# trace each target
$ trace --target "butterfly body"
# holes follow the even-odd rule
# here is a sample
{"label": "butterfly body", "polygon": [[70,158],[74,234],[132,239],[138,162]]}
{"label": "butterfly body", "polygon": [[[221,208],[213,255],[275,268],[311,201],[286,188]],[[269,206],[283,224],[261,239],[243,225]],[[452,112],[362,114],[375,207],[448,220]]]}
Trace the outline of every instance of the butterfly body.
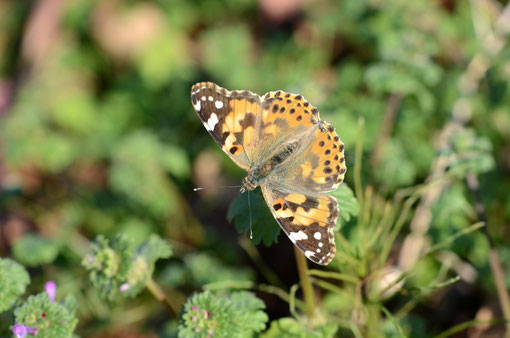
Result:
{"label": "butterfly body", "polygon": [[224,151],[238,166],[247,171],[247,175],[243,180],[241,192],[252,190],[260,186],[265,200],[273,215],[292,242],[311,260],[319,264],[328,264],[336,253],[333,230],[338,214],[336,199],[325,193],[335,190],[342,181],[346,170],[343,152],[344,147],[333,127],[319,118],[318,110],[310,104],[300,95],[278,91],[268,93],[262,97],[248,91],[229,91],[211,82],[203,82],[193,85],[191,92],[191,100],[194,108],[207,130]]}

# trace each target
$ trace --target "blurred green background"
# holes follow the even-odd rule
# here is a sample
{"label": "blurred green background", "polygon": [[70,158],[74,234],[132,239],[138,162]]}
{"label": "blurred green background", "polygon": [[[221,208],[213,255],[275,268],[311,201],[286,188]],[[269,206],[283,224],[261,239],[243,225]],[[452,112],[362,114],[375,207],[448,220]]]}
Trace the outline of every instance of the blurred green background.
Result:
{"label": "blurred green background", "polygon": [[[148,294],[119,305],[107,305],[92,291],[80,262],[89,240],[100,234],[110,237],[122,232],[139,244],[154,232],[163,236],[174,248],[174,257],[157,268],[162,286],[177,288],[182,299],[207,282],[236,279],[258,281],[262,278],[238,242],[236,230],[225,220],[228,207],[237,194],[237,189],[210,189],[194,193],[193,187],[239,184],[244,174],[224,155],[203,127],[189,101],[190,86],[199,81],[213,81],[228,89],[246,89],[260,94],[277,89],[301,94],[321,111],[321,117],[334,126],[346,146],[347,185],[353,186],[354,149],[359,136],[358,121],[364,120],[362,179],[383,198],[390,198],[397,190],[420,184],[432,176],[437,157],[455,158],[443,167],[445,172],[467,163],[478,175],[489,228],[505,269],[510,269],[510,47],[508,43],[510,16],[507,1],[407,0],[328,1],[324,0],[238,0],[98,1],[82,0],[0,1],[0,256],[12,257],[29,268],[34,292],[48,279],[56,280],[62,293],[73,293],[78,299],[78,334],[85,336],[156,336],[174,325]],[[410,318],[412,332],[435,333],[466,320],[501,317],[488,259],[489,243],[481,231],[452,242],[447,251],[452,269],[464,279],[424,300]],[[433,244],[477,221],[472,197],[463,179],[451,181],[431,203],[426,238]],[[259,244],[260,254],[287,287],[297,280],[292,245],[282,234],[279,243],[267,248]],[[265,295],[267,312],[272,319],[288,315],[287,304]],[[431,258],[411,278],[427,280],[436,275],[441,264]],[[398,265],[406,235],[414,231],[405,225],[393,250],[392,261]],[[462,124],[454,133],[444,132],[461,119]],[[471,335],[484,331],[474,326]]]}

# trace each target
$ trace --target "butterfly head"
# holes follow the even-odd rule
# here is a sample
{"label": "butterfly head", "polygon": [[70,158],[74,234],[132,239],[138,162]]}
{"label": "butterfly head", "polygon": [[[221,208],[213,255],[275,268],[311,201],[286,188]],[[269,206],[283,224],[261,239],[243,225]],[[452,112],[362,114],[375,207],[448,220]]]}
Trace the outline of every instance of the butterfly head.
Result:
{"label": "butterfly head", "polygon": [[253,190],[260,184],[254,176],[249,174],[244,178],[242,182],[242,186],[240,190],[241,193],[243,193],[250,190]]}

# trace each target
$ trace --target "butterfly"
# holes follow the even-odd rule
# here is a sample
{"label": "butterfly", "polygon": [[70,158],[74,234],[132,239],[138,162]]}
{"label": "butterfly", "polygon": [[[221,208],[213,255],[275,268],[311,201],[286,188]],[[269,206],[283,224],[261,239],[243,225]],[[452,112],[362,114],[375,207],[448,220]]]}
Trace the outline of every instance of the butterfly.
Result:
{"label": "butterfly", "polygon": [[332,126],[320,119],[318,110],[300,95],[279,91],[268,92],[262,97],[247,90],[237,91],[229,91],[211,82],[200,82],[191,87],[191,101],[194,109],[209,133],[222,149],[238,166],[247,171],[247,175],[242,182],[241,193],[260,186],[264,199],[275,218],[284,232],[306,257],[317,264],[326,265],[330,263],[336,252],[335,240],[333,230],[339,213],[336,199],[325,193],[334,191],[343,180],[346,170],[343,144]]}

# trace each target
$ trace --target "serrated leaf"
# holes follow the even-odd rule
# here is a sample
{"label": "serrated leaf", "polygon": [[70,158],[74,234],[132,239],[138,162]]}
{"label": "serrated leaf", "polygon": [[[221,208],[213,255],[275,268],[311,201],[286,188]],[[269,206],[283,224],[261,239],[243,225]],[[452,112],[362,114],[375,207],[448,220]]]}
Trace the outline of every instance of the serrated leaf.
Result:
{"label": "serrated leaf", "polygon": [[[227,218],[230,222],[234,221],[234,224],[238,232],[246,235],[250,233],[250,212],[249,207],[251,207],[251,218],[253,233],[253,243],[257,245],[262,242],[267,246],[277,242],[277,239],[280,232],[280,228],[266,204],[262,196],[259,187],[255,190],[241,194],[231,203],[227,214]],[[250,194],[249,201],[248,200],[248,194]]]}
{"label": "serrated leaf", "polygon": [[22,305],[14,311],[16,323],[32,328],[36,329],[36,336],[41,338],[62,337],[72,337],[72,334],[78,321],[75,316],[74,312],[70,306],[70,300],[66,300],[65,305],[58,302],[52,302],[46,293],[41,293],[29,297]]}
{"label": "serrated leaf", "polygon": [[82,261],[82,265],[88,269],[91,282],[98,291],[101,297],[112,300],[119,297],[133,297],[143,290],[147,281],[151,278],[154,271],[154,263],[160,258],[165,258],[170,256],[172,252],[171,247],[163,240],[155,235],[151,236],[147,241],[141,244],[138,248],[134,248],[131,241],[125,235],[119,235],[110,241],[102,236],[98,236],[91,246],[91,250]]}
{"label": "serrated leaf", "polygon": [[315,328],[312,330],[306,326],[300,323],[293,318],[280,318],[282,319],[275,320],[271,322],[270,327],[261,337],[266,338],[296,338],[319,337],[323,337],[325,338],[334,336],[338,328],[335,324],[331,323],[326,324],[321,327]]}
{"label": "serrated leaf", "polygon": [[200,253],[189,255],[184,260],[185,264],[189,271],[191,279],[197,284],[201,286],[205,284],[226,281],[253,281],[254,277],[251,270],[244,268],[238,268],[226,266],[219,260],[207,253]]}
{"label": "serrated leaf", "polygon": [[59,246],[56,242],[34,234],[29,234],[24,236],[19,240],[14,243],[13,252],[17,260],[29,266],[37,266],[53,262],[59,253]]}
{"label": "serrated leaf", "polygon": [[249,292],[234,292],[230,296],[222,297],[217,296],[209,291],[193,295],[189,298],[184,307],[179,326],[178,336],[182,338],[193,337],[251,337],[256,333],[260,332],[265,329],[268,318],[267,314],[262,311],[265,307],[264,303],[253,294]]}
{"label": "serrated leaf", "polygon": [[451,151],[455,156],[455,162],[450,165],[450,171],[462,178],[466,176],[467,172],[471,172],[480,174],[492,170],[495,166],[495,161],[491,153],[492,149],[491,141],[486,137],[477,135],[473,129],[467,128],[452,135],[449,140],[452,147]]}
{"label": "serrated leaf", "polygon": [[357,216],[359,211],[359,205],[357,200],[355,197],[353,192],[347,184],[342,183],[336,191],[329,193],[337,199],[338,203],[339,211],[339,215],[341,222],[348,222],[352,216]]}
{"label": "serrated leaf", "polygon": [[15,302],[26,290],[26,286],[30,283],[30,279],[29,275],[22,265],[10,259],[6,258],[7,259],[0,259],[0,313],[10,308]]}

